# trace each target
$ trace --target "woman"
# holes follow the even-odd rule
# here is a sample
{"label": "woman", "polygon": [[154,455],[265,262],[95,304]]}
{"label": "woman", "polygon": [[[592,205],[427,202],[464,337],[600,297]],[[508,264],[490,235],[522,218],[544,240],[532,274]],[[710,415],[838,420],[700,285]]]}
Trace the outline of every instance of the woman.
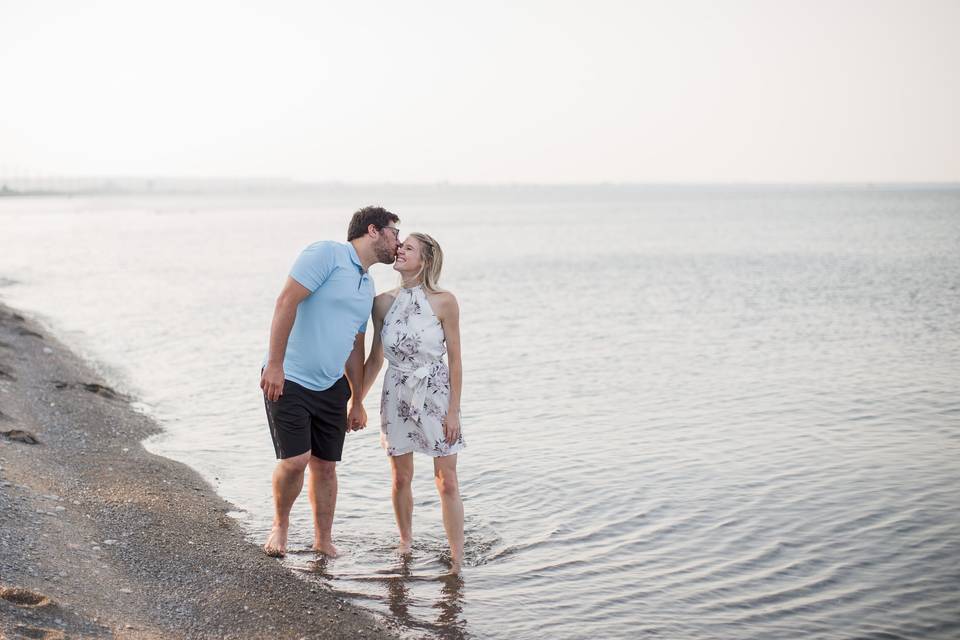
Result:
{"label": "woman", "polygon": [[[460,403],[462,380],[458,304],[453,294],[437,287],[442,265],[443,254],[437,242],[427,234],[413,233],[398,248],[394,269],[401,274],[402,287],[375,297],[372,314],[375,328],[372,349],[364,368],[363,397],[370,390],[386,356],[388,365],[381,397],[381,441],[390,459],[393,476],[392,499],[400,536],[399,551],[405,554],[411,551],[413,499],[411,485],[414,465],[412,453],[417,452],[433,457],[435,482],[440,496],[444,526],[450,547],[451,571],[459,574],[463,558],[463,511],[456,470],[457,454],[464,446],[460,423]],[[443,360],[444,353],[448,355],[449,367]]]}

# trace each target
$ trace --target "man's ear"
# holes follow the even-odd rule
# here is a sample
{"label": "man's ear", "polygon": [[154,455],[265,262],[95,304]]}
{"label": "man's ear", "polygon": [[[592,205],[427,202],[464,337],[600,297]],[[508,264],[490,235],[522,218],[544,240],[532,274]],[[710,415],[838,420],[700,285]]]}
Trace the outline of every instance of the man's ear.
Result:
{"label": "man's ear", "polygon": [[378,230],[375,224],[371,223],[372,224],[369,224],[367,229],[367,233],[371,238],[375,238],[378,231]]}

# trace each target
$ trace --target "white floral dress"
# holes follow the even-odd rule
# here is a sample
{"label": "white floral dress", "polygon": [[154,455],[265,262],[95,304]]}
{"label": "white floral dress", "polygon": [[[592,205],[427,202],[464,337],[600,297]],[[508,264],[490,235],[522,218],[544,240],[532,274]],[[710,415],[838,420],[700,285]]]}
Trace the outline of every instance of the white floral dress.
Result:
{"label": "white floral dress", "polygon": [[460,451],[465,445],[462,435],[451,445],[444,439],[443,424],[448,411],[450,390],[449,371],[443,357],[446,353],[445,337],[441,323],[434,314],[422,286],[401,289],[385,317],[381,335],[385,357],[389,364],[385,377],[380,406],[381,426],[381,443],[391,457],[417,451],[433,457],[451,455]]}

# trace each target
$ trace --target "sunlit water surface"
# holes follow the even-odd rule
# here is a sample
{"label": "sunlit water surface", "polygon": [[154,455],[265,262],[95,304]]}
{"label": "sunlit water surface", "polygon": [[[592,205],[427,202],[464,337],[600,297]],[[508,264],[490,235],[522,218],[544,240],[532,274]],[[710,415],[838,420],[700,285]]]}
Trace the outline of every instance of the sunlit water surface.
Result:
{"label": "sunlit water surface", "polygon": [[[347,437],[335,531],[343,557],[326,562],[310,553],[310,513],[304,495],[295,507],[289,567],[401,625],[407,637],[478,638],[960,638],[960,190],[647,190],[632,188],[457,189],[453,187],[239,196],[0,198],[0,297],[40,316],[66,341],[99,364],[110,381],[142,400],[167,429],[148,448],[194,466],[235,505],[252,540],[262,541],[271,522],[270,475],[274,461],[257,383],[275,297],[298,250],[316,239],[343,237],[349,213],[362,204],[379,201],[402,215],[401,229],[434,234],[446,252],[444,282],[461,300],[465,372],[463,419],[468,446],[459,462],[466,512],[467,566],[461,580],[443,578],[445,543],[429,459],[417,458],[414,555],[406,563],[396,556],[388,463],[378,444],[376,392],[367,403],[372,427]],[[397,284],[393,271],[375,268],[378,291]]]}

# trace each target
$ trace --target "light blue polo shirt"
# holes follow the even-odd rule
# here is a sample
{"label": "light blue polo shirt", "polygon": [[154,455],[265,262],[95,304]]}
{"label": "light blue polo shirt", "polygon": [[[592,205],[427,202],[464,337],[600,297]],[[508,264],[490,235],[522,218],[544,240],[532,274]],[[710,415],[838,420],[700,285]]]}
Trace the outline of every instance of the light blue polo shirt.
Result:
{"label": "light blue polo shirt", "polygon": [[312,293],[298,305],[295,321],[288,340],[283,366],[286,379],[316,391],[328,389],[344,375],[345,362],[353,347],[356,333],[365,333],[375,292],[372,280],[365,271],[352,244],[329,241],[321,241],[307,246],[296,260],[289,275]]}

